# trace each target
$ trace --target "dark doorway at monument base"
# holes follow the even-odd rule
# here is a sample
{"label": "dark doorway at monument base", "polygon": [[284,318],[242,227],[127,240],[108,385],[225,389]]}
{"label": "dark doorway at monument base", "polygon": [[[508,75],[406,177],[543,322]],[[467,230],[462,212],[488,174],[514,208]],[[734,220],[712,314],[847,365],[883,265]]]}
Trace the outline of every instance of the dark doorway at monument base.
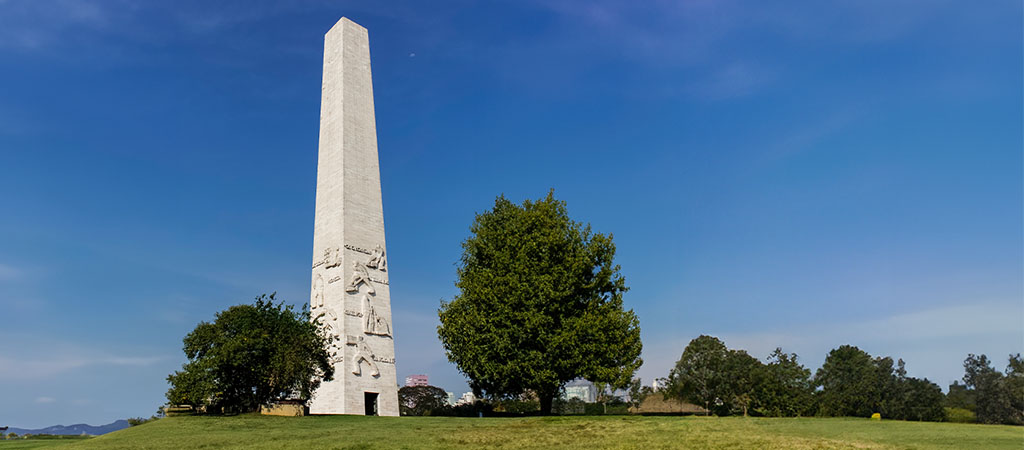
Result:
{"label": "dark doorway at monument base", "polygon": [[369,416],[371,415],[375,416],[378,415],[377,401],[378,399],[378,393],[369,392],[365,392],[364,395],[365,415]]}

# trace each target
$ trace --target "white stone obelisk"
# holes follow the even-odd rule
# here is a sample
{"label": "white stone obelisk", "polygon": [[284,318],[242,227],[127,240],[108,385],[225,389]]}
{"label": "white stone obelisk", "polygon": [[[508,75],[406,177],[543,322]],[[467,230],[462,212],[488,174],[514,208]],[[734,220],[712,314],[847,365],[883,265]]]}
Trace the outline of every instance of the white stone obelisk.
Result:
{"label": "white stone obelisk", "polygon": [[326,33],[325,38],[313,250],[311,308],[313,318],[319,317],[332,339],[329,349],[334,362],[334,379],[321,385],[309,403],[310,414],[360,414],[399,415],[384,226],[367,29],[343,17]]}

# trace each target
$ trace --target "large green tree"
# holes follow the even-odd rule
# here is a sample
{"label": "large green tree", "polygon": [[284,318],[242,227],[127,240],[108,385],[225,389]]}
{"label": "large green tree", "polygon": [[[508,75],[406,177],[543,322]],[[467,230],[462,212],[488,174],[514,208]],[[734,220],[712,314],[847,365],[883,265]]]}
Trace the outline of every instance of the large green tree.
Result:
{"label": "large green tree", "polygon": [[878,370],[875,362],[868,353],[854,346],[844,345],[830,351],[822,367],[818,369],[814,381],[821,389],[818,393],[818,414],[826,416],[852,416],[867,417],[876,412],[880,412],[882,389],[879,382]]}
{"label": "large green tree", "polygon": [[307,400],[323,380],[330,380],[333,376],[333,370],[327,350],[327,336],[316,321],[311,321],[307,309],[297,313],[292,306],[274,302],[275,294],[259,296],[252,305],[236,305],[218,313],[213,323],[202,322],[184,338],[184,351],[188,359],[181,370],[169,375],[167,379],[171,386],[166,398],[173,405],[185,404],[223,411],[243,412],[254,411],[264,404],[276,399],[293,398]]}
{"label": "large green tree", "polygon": [[516,204],[501,196],[496,199],[493,209],[477,215],[471,227],[471,236],[465,240],[456,283],[459,293],[449,302],[441,302],[438,334],[450,360],[469,378],[475,392],[497,398],[509,398],[530,390],[538,396],[542,413],[550,413],[553,400],[568,380],[581,378],[625,388],[642,362],[639,322],[633,311],[624,309],[622,297],[627,288],[614,260],[615,248],[611,236],[593,232],[589,226],[570,219],[564,202],[557,200],[551,191],[544,199]]}

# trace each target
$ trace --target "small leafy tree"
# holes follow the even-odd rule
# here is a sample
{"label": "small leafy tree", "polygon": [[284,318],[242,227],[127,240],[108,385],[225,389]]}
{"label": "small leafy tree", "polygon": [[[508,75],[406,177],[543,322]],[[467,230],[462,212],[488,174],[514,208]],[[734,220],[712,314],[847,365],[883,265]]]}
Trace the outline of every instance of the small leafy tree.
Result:
{"label": "small leafy tree", "polygon": [[141,425],[151,421],[158,419],[154,416],[149,417],[151,418],[135,417],[126,419],[130,426],[134,427],[135,426]]}
{"label": "small leafy tree", "polygon": [[406,416],[414,416],[433,415],[444,410],[448,406],[447,401],[447,392],[440,388],[433,386],[405,386],[398,390],[400,414]]}
{"label": "small leafy tree", "polygon": [[1024,424],[1024,411],[1019,409],[1024,399],[1015,399],[1013,389],[1019,382],[1020,370],[1022,365],[1019,354],[1015,357],[1011,355],[1006,376],[995,370],[986,356],[969,354],[964,363],[965,373],[963,380],[967,388],[974,392],[976,407],[975,411],[977,419],[980,423],[999,424]]}
{"label": "small leafy tree", "polygon": [[621,402],[621,399],[615,395],[613,386],[608,383],[600,382],[593,382],[596,393],[596,402],[602,404],[602,414],[607,414],[607,404],[610,402]]}
{"label": "small leafy tree", "polygon": [[797,416],[807,414],[813,407],[813,386],[810,379],[811,371],[799,364],[797,354],[787,354],[781,348],[777,348],[768,358],[767,363],[763,366],[761,380],[756,387],[757,410],[760,414],[768,416]]}
{"label": "small leafy tree", "polygon": [[729,350],[725,368],[727,379],[727,396],[725,400],[728,404],[729,412],[736,411],[742,411],[743,416],[747,416],[748,412],[755,400],[754,395],[755,387],[760,384],[764,366],[756,359],[743,350]]}
{"label": "small leafy tree", "polygon": [[1019,353],[1014,355],[1010,355],[1007,367],[1005,373],[1006,386],[1008,391],[1012,413],[1010,422],[1018,424],[1024,423],[1024,360]]}
{"label": "small leafy tree", "polygon": [[628,289],[614,261],[615,248],[611,236],[592,232],[589,226],[570,219],[564,202],[554,199],[552,190],[544,199],[516,204],[501,196],[496,199],[493,210],[478,214],[470,229],[472,235],[465,240],[456,285],[460,292],[449,302],[441,302],[438,333],[449,359],[468,377],[475,392],[491,398],[512,398],[529,389],[537,393],[542,414],[550,414],[553,402],[566,382],[580,377],[624,388],[642,362],[639,322],[634,312],[623,308],[623,293]]}
{"label": "small leafy tree", "polygon": [[645,399],[653,393],[653,388],[650,386],[645,386],[640,378],[634,378],[630,383],[628,388],[629,404],[634,408],[639,408]]}
{"label": "small leafy tree", "polygon": [[693,340],[687,345],[678,361],[670,372],[664,392],[665,398],[674,398],[695,403],[704,407],[706,411],[710,413],[712,407],[727,397],[727,372],[726,367],[728,363],[729,351],[723,342],[716,337],[701,335]]}
{"label": "small leafy tree", "polygon": [[894,419],[904,419],[906,415],[906,373],[904,361],[900,359],[895,363],[891,357],[874,357],[873,361],[874,367],[874,381],[877,397],[875,401],[874,412],[879,412],[884,417]]}
{"label": "small leafy tree", "polygon": [[167,393],[167,398],[171,405],[185,405],[239,412],[255,411],[262,405],[276,399],[295,398],[307,401],[322,381],[333,378],[333,370],[326,347],[327,337],[317,321],[311,321],[308,310],[297,312],[290,306],[274,302],[275,294],[258,296],[252,305],[236,305],[218,313],[213,323],[202,322],[184,338],[184,351],[188,359],[182,369],[168,376],[171,387]]}
{"label": "small leafy tree", "polygon": [[905,379],[904,415],[902,418],[906,420],[925,421],[943,421],[946,415],[943,406],[944,397],[940,387],[929,380],[910,377]]}

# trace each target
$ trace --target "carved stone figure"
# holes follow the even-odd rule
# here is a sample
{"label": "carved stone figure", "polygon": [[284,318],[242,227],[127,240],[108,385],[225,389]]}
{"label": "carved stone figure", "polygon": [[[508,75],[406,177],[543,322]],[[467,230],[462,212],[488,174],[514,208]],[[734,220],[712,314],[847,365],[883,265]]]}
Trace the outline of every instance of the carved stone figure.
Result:
{"label": "carved stone figure", "polygon": [[380,375],[372,350],[363,337],[359,337],[356,346],[356,353],[353,362],[353,368],[352,373],[355,375],[361,375],[361,363],[364,362],[372,369],[371,376],[376,377]]}
{"label": "carved stone figure", "polygon": [[381,245],[378,244],[373,251],[370,259],[366,264],[367,267],[374,268],[381,271],[386,271],[387,261],[384,250]]}
{"label": "carved stone figure", "polygon": [[324,308],[321,313],[315,317],[318,319],[322,319],[321,324],[325,329],[329,336],[336,336],[340,340],[341,332],[341,323],[338,322],[338,315],[330,308]]}
{"label": "carved stone figure", "polygon": [[368,273],[365,267],[357,262],[353,263],[353,274],[351,280],[346,288],[346,292],[354,293],[359,292],[359,285],[364,284],[366,285],[370,294],[376,294],[375,290],[372,284]]}
{"label": "carved stone figure", "polygon": [[343,355],[344,354],[343,347],[339,343],[341,338],[333,335],[328,337],[329,341],[328,347],[329,361],[332,367],[336,367],[337,364],[342,362],[344,358]]}
{"label": "carved stone figure", "polygon": [[313,298],[311,304],[311,309],[319,308],[324,306],[324,282],[322,277],[319,273],[314,277],[312,289],[313,291]]}
{"label": "carved stone figure", "polygon": [[316,316],[325,332],[328,340],[328,347],[327,349],[332,367],[343,360],[344,351],[341,343],[342,339],[341,328],[341,324],[338,320],[338,316],[332,309],[322,307],[319,314]]}
{"label": "carved stone figure", "polygon": [[341,263],[341,253],[339,247],[327,247],[324,252],[324,268],[331,268],[339,266]]}
{"label": "carved stone figure", "polygon": [[387,336],[391,336],[390,326],[385,318],[377,314],[372,305],[370,297],[364,295],[363,298],[364,309],[363,313],[364,319],[364,332],[368,334]]}

